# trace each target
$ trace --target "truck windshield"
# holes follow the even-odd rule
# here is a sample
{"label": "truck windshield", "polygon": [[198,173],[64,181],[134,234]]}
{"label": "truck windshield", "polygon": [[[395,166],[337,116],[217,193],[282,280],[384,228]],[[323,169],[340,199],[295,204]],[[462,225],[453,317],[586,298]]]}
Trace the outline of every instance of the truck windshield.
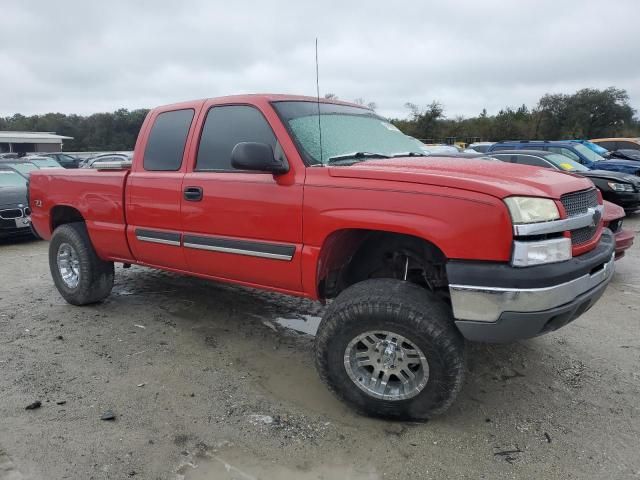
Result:
{"label": "truck windshield", "polygon": [[587,147],[581,144],[574,145],[574,149],[578,152],[584,157],[593,162],[596,162],[605,160],[603,157]]}
{"label": "truck windshield", "polygon": [[[310,164],[327,164],[329,160],[337,158],[352,163],[373,157],[382,158],[402,154],[424,155],[424,153],[414,139],[404,134],[389,122],[368,109],[328,103],[320,103],[320,126],[318,114],[318,103],[306,101],[281,101],[272,103],[280,117],[287,126],[302,154]],[[323,140],[320,149],[320,136]]]}
{"label": "truck windshield", "polygon": [[571,172],[576,171],[589,171],[590,169],[577,162],[566,156],[561,154],[549,154],[545,156],[545,159],[549,161],[561,169],[567,171]]}
{"label": "truck windshield", "polygon": [[4,170],[0,170],[0,188],[22,187],[26,186],[26,179],[19,174],[13,171]]}

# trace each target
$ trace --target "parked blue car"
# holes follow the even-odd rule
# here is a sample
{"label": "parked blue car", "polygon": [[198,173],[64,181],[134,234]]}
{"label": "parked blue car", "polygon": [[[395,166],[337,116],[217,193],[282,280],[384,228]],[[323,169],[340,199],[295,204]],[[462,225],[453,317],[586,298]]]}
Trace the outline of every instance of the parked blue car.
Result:
{"label": "parked blue car", "polygon": [[518,149],[537,150],[542,150],[562,154],[585,166],[590,169],[604,170],[620,172],[633,175],[640,176],[640,162],[628,160],[614,159],[607,159],[579,141],[568,140],[564,141],[553,141],[521,140],[519,141],[503,141],[495,143],[488,149],[488,153],[504,150],[514,150]]}
{"label": "parked blue car", "polygon": [[610,151],[605,148],[599,145],[594,143],[587,140],[571,140],[572,142],[581,144],[587,147],[596,153],[606,158],[606,154]]}

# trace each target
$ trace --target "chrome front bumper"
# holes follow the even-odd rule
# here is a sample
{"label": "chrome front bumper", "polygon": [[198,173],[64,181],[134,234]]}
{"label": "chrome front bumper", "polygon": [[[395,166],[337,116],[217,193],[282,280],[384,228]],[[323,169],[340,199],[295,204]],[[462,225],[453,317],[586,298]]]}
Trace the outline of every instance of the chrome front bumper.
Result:
{"label": "chrome front bumper", "polygon": [[496,322],[504,312],[537,312],[552,309],[571,302],[578,297],[610,281],[615,269],[614,253],[609,260],[598,270],[560,284],[539,288],[506,288],[453,284],[449,284],[450,294],[454,317],[458,320],[466,320],[480,322]]}

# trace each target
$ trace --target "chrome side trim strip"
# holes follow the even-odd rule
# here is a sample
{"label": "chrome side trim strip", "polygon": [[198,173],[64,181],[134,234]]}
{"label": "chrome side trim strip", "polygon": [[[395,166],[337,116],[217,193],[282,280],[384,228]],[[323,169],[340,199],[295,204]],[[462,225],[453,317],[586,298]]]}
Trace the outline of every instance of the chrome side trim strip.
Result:
{"label": "chrome side trim strip", "polygon": [[136,238],[141,241],[173,246],[181,246],[181,234],[172,232],[160,231],[142,228],[136,228],[135,231]]}
{"label": "chrome side trim strip", "polygon": [[229,253],[272,259],[288,261],[292,260],[293,255],[278,254],[272,253],[255,251],[235,248],[200,244],[185,242],[184,247],[225,253]]}
{"label": "chrome side trim strip", "polygon": [[615,254],[612,254],[610,260],[599,270],[593,274],[587,274],[567,282],[543,288],[517,289],[453,284],[449,285],[452,306],[455,318],[459,320],[468,320],[486,322],[494,322],[498,320],[503,312],[534,312],[547,310],[570,302],[580,295],[611,279],[615,269]]}
{"label": "chrome side trim strip", "polygon": [[179,246],[181,245],[180,241],[178,241],[156,238],[138,235],[136,235],[137,240],[153,243],[163,244],[168,245],[175,246]]}
{"label": "chrome side trim strip", "polygon": [[539,223],[525,224],[517,224],[513,226],[513,231],[515,236],[523,236],[538,235],[562,232],[597,225],[602,217],[604,210],[604,205],[599,205],[594,208],[589,208],[587,213],[578,216],[552,221]]}

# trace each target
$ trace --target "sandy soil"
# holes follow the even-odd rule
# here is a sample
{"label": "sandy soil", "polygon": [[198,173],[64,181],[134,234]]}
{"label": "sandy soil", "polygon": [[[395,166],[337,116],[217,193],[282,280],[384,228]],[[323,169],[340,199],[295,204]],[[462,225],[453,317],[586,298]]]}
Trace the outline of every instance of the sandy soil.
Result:
{"label": "sandy soil", "polygon": [[[0,243],[0,480],[39,479],[253,479],[532,478],[640,478],[640,241],[619,264],[613,281],[602,300],[578,321],[551,335],[506,346],[470,345],[468,380],[458,400],[448,414],[426,423],[394,423],[357,416],[335,399],[319,381],[312,363],[312,336],[282,326],[295,326],[312,333],[323,307],[309,302],[134,267],[128,270],[118,267],[113,295],[101,305],[80,308],[67,305],[56,292],[49,275],[46,242],[24,241]],[[627,221],[627,226],[640,230],[639,215]],[[113,411],[116,420],[100,420],[105,411]],[[24,410],[37,399],[43,404],[39,409]]]}

